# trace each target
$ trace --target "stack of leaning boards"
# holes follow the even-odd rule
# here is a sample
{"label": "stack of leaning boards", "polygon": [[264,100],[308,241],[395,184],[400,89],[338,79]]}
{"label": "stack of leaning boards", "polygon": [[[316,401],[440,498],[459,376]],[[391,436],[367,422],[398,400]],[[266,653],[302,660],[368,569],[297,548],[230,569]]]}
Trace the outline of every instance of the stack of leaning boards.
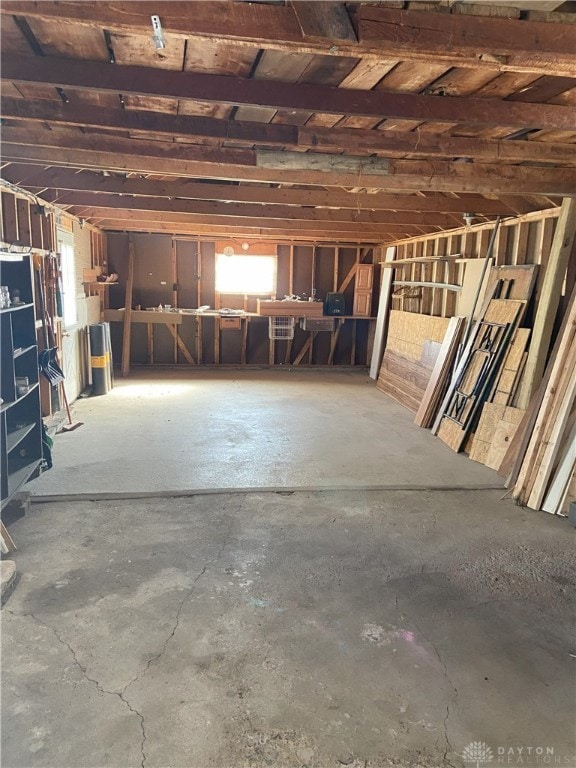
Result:
{"label": "stack of leaning boards", "polygon": [[576,460],[576,288],[572,294],[565,318],[541,386],[534,396],[517,434],[499,468],[500,473],[508,473],[507,487],[512,488],[512,495],[520,504],[558,514],[566,510],[566,500],[573,491]]}

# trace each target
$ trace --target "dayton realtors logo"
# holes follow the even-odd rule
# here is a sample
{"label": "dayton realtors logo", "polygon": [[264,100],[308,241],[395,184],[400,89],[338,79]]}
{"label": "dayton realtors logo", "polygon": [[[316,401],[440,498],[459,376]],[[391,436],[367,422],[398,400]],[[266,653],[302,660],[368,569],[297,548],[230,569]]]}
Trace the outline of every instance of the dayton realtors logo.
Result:
{"label": "dayton realtors logo", "polygon": [[514,766],[573,766],[574,756],[556,754],[554,748],[550,746],[525,746],[509,747],[499,746],[494,749],[484,742],[474,741],[467,745],[461,755],[465,763],[476,768],[481,768],[490,764]]}
{"label": "dayton realtors logo", "polygon": [[494,757],[491,749],[485,742],[470,742],[464,750],[462,754],[463,759],[466,763],[473,764],[477,768],[492,762]]}

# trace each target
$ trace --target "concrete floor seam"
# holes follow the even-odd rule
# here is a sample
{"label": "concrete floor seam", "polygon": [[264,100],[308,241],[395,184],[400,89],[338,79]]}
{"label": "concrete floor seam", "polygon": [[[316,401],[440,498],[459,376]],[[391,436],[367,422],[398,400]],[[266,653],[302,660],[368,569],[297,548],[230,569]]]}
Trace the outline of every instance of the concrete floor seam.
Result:
{"label": "concrete floor seam", "polygon": [[34,504],[46,504],[58,502],[131,500],[161,498],[185,498],[197,496],[265,494],[290,495],[297,493],[316,493],[373,492],[431,492],[440,493],[463,492],[492,491],[505,491],[500,485],[492,484],[474,486],[428,486],[406,485],[362,486],[321,486],[274,488],[261,487],[233,488],[213,488],[182,490],[167,490],[135,493],[101,493],[75,494],[33,495],[31,499]]}

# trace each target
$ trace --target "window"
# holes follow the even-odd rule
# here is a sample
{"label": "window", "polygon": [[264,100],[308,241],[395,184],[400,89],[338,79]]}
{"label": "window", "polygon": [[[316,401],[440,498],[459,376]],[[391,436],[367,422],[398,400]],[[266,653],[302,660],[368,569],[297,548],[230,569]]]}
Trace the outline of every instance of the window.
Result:
{"label": "window", "polygon": [[216,254],[216,275],[215,288],[218,293],[235,294],[272,295],[276,293],[276,284],[277,262],[276,256],[257,256]]}
{"label": "window", "polygon": [[58,249],[61,257],[63,320],[64,327],[68,328],[76,324],[78,319],[77,311],[76,296],[77,289],[76,284],[75,253],[74,255],[73,237],[71,233],[63,232],[58,232]]}

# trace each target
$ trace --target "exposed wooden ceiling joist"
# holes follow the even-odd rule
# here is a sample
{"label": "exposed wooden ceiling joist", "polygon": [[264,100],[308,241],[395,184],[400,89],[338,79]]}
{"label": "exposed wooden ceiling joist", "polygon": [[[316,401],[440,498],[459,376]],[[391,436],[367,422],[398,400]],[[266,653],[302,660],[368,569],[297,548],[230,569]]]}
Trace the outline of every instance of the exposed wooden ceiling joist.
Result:
{"label": "exposed wooden ceiling joist", "polygon": [[333,128],[309,128],[289,125],[248,122],[135,110],[112,110],[83,105],[79,106],[42,100],[28,100],[5,97],[1,99],[1,112],[4,118],[22,120],[28,122],[158,134],[166,139],[178,136],[198,140],[208,138],[223,141],[232,141],[248,145],[270,145],[277,148],[281,147],[315,149],[322,148],[354,154],[384,154],[397,157],[413,153],[423,156],[440,157],[469,157],[488,162],[502,162],[541,161],[567,164],[576,162],[576,144],[568,144],[455,137],[444,134]]}
{"label": "exposed wooden ceiling joist", "polygon": [[148,141],[96,134],[47,130],[29,131],[7,126],[3,131],[3,156],[6,161],[22,161],[46,164],[110,170],[120,170],[205,178],[328,186],[366,187],[392,190],[469,192],[475,194],[537,194],[557,196],[576,196],[576,171],[571,168],[547,168],[478,163],[453,163],[441,161],[390,160],[310,153],[217,149],[157,141]]}
{"label": "exposed wooden ceiling joist", "polygon": [[520,212],[526,213],[534,208],[521,199],[510,202],[493,200],[478,196],[448,197],[438,194],[427,197],[405,194],[392,195],[384,193],[348,192],[337,189],[324,190],[316,189],[273,188],[254,185],[241,186],[221,183],[204,183],[183,179],[161,181],[142,178],[124,178],[86,171],[80,173],[64,168],[43,169],[35,165],[11,164],[4,169],[3,174],[6,179],[29,189],[40,190],[47,189],[103,192],[154,197],[184,198],[199,200],[215,200],[244,203],[264,203],[268,205],[313,206],[360,210],[380,210],[438,212],[462,214],[469,211],[485,216],[515,214],[520,203]]}
{"label": "exposed wooden ceiling joist", "polygon": [[207,201],[125,196],[106,194],[98,192],[58,192],[41,195],[49,201],[64,206],[75,206],[98,207],[158,212],[188,213],[205,216],[221,216],[269,220],[321,222],[332,222],[335,227],[345,223],[365,226],[370,223],[376,226],[386,225],[391,232],[398,226],[414,225],[421,228],[434,227],[454,227],[461,223],[456,215],[430,212],[426,213],[421,212],[359,211],[347,209],[339,210],[298,206],[270,206],[262,204],[230,203]]}
{"label": "exposed wooden ceiling joist", "polygon": [[106,231],[119,232],[136,232],[167,233],[188,236],[192,238],[203,237],[214,240],[229,238],[240,240],[245,239],[261,239],[271,242],[275,242],[279,240],[307,242],[328,242],[341,245],[345,243],[363,243],[378,244],[398,241],[398,236],[394,234],[386,234],[375,236],[359,232],[354,234],[328,233],[309,231],[297,231],[289,229],[281,229],[269,230],[256,227],[248,228],[237,224],[233,226],[220,226],[196,224],[192,226],[176,223],[167,224],[162,222],[144,221],[122,221],[98,219],[95,225]]}
{"label": "exposed wooden ceiling joist", "polygon": [[574,129],[574,114],[571,108],[557,105],[524,103],[491,99],[456,98],[405,93],[343,89],[331,86],[283,83],[281,87],[269,81],[191,72],[178,72],[149,67],[124,66],[76,59],[72,67],[69,59],[10,55],[1,56],[1,80],[19,84],[40,84],[91,91],[194,100],[217,104],[252,105],[277,109],[315,111],[320,107],[323,113],[352,115],[379,118],[475,123],[481,125],[516,126],[522,128]]}
{"label": "exposed wooden ceiling joist", "polygon": [[273,231],[277,229],[305,232],[321,233],[324,237],[361,237],[372,236],[377,238],[392,234],[396,237],[440,231],[440,228],[411,225],[364,224],[360,226],[344,222],[308,222],[279,219],[268,219],[261,217],[243,219],[240,225],[237,219],[233,217],[156,211],[150,212],[132,209],[111,208],[76,205],[69,208],[76,216],[94,221],[102,220],[122,222],[137,221],[146,221],[151,223],[182,224],[192,227],[197,224],[210,224],[216,226],[227,226],[247,228],[251,227]]}
{"label": "exposed wooden ceiling joist", "polygon": [[399,57],[406,60],[434,59],[462,67],[484,67],[499,71],[510,70],[576,76],[576,58],[570,31],[546,22],[481,16],[459,15],[457,6],[452,13],[367,6],[359,6],[357,16],[359,42],[354,42],[345,26],[331,29],[331,38],[319,33],[326,30],[303,29],[292,6],[218,2],[189,4],[163,1],[159,9],[157,3],[11,2],[3,0],[1,13],[99,27],[115,32],[150,35],[150,15],[160,10],[162,26],[167,34],[190,39],[208,39],[212,41],[232,41],[236,44],[296,52],[361,57]]}
{"label": "exposed wooden ceiling joist", "polygon": [[462,56],[475,56],[481,63],[484,58],[498,59],[504,64],[519,71],[527,71],[526,67],[541,64],[544,59],[551,59],[557,63],[551,66],[560,69],[566,68],[566,73],[575,71],[576,51],[574,44],[574,28],[569,25],[556,25],[548,23],[513,19],[392,9],[383,4],[376,6],[366,4],[359,7],[358,12],[359,37],[363,45],[378,44],[386,48],[392,47],[403,55],[409,51],[430,54],[431,49],[444,47],[447,52]]}

